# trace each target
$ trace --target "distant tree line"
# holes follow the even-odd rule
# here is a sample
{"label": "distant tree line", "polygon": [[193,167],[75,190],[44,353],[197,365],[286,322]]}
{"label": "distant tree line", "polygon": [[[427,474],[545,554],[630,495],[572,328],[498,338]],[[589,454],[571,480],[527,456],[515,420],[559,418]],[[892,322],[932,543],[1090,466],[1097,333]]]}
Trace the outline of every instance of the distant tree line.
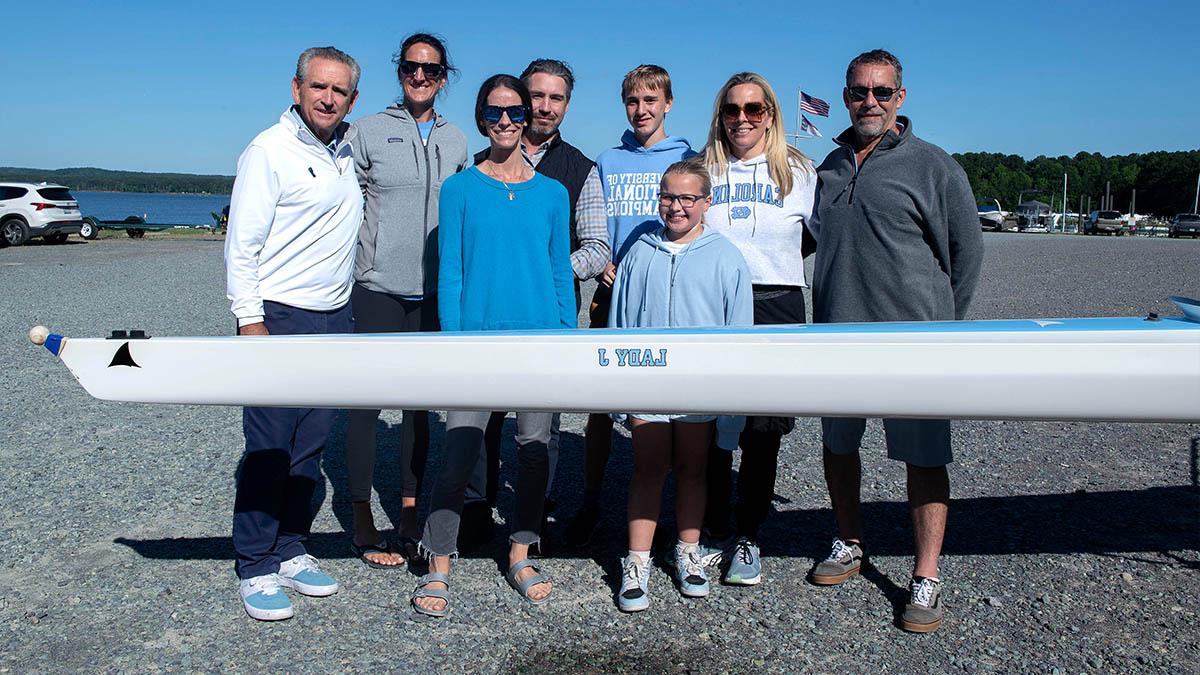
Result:
{"label": "distant tree line", "polygon": [[1097,210],[1105,194],[1106,184],[1111,181],[1112,208],[1127,214],[1136,188],[1136,213],[1168,217],[1178,213],[1192,211],[1200,165],[1200,150],[1162,152],[1106,157],[1097,153],[1080,152],[1073,157],[1062,156],[1055,158],[1040,156],[1029,161],[1017,155],[993,153],[961,153],[952,156],[964,167],[977,199],[996,198],[1005,210],[1014,210],[1020,191],[1025,190],[1024,200],[1034,199],[1050,204],[1055,211],[1062,209],[1063,173],[1067,175],[1067,207],[1070,212],[1079,211],[1081,196],[1085,209]]}
{"label": "distant tree line", "polygon": [[50,170],[9,167],[0,167],[0,181],[35,183],[42,181],[61,184],[75,190],[160,193],[196,193],[229,194],[232,189],[234,176],[118,171],[87,167]]}
{"label": "distant tree line", "polygon": [[[1038,157],[1029,161],[1019,156],[994,153],[964,153],[952,155],[964,167],[977,199],[997,198],[1005,210],[1013,210],[1023,189],[1025,200],[1034,199],[1051,204],[1056,211],[1062,208],[1062,177],[1065,172],[1068,178],[1068,211],[1078,211],[1082,195],[1084,208],[1098,209],[1110,180],[1113,209],[1128,213],[1133,190],[1137,190],[1137,213],[1165,216],[1191,211],[1200,167],[1200,150],[1172,152],[1155,152],[1108,157],[1095,153],[1080,152],[1073,157]],[[22,182],[55,182],[80,190],[165,193],[169,192],[226,194],[231,193],[234,176],[116,171],[96,168],[73,168],[53,170],[0,167],[0,180]]]}

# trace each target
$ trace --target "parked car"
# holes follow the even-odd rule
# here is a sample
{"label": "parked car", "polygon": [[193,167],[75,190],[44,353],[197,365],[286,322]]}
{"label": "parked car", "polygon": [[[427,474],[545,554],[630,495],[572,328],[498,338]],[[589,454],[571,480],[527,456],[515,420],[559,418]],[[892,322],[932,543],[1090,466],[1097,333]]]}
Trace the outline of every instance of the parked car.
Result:
{"label": "parked car", "polygon": [[1116,211],[1092,211],[1084,223],[1083,234],[1096,234],[1101,233],[1121,235],[1125,232],[1125,222],[1120,213]]}
{"label": "parked car", "polygon": [[24,244],[32,237],[41,237],[49,243],[64,243],[70,234],[78,234],[83,223],[77,202],[67,187],[49,183],[0,183],[0,246],[16,246]]}
{"label": "parked car", "polygon": [[1177,214],[1171,222],[1168,234],[1169,238],[1178,238],[1184,236],[1194,238],[1200,235],[1200,214]]}

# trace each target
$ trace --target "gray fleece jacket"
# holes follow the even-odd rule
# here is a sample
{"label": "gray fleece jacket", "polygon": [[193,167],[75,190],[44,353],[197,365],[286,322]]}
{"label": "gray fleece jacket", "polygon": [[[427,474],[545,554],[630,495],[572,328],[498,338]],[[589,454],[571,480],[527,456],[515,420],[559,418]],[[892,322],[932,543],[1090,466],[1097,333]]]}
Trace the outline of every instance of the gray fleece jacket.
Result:
{"label": "gray fleece jacket", "polygon": [[861,166],[857,165],[852,143],[854,130],[849,128],[835,140],[840,144],[818,167],[818,194],[812,231],[817,241],[813,284],[814,322],[860,322],[964,319],[978,281],[983,255],[982,237],[972,190],[963,169],[943,150],[914,136],[910,119],[899,116],[902,132],[889,131]]}
{"label": "gray fleece jacket", "polygon": [[467,167],[467,141],[462,131],[437,114],[426,143],[422,142],[415,120],[400,104],[394,104],[381,112],[356,121],[358,139],[354,145],[356,172],[365,199],[364,218],[358,240],[354,276],[357,282],[374,291],[412,297],[436,294],[438,208],[441,182]]}

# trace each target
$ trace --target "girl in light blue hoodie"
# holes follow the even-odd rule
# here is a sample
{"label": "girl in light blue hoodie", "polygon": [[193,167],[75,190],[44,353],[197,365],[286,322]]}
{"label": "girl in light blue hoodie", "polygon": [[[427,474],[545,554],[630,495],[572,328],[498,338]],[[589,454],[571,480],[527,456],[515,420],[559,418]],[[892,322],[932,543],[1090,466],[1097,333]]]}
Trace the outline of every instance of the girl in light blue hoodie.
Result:
{"label": "girl in light blue hoodie", "polygon": [[[662,177],[657,203],[664,227],[640,235],[618,267],[608,322],[611,327],[679,327],[748,326],[754,323],[750,271],[736,246],[719,234],[705,229],[702,220],[711,203],[711,181],[705,165],[693,159],[671,164]],[[622,563],[622,584],[617,603],[622,611],[638,611],[648,608],[649,555],[659,514],[662,487],[668,471],[675,471],[678,538],[672,560],[680,590],[687,597],[705,597],[710,590],[699,547],[700,530],[705,508],[705,474],[708,448],[718,427],[722,435],[736,439],[738,422],[714,424],[716,415],[663,415],[635,413],[629,415],[635,458],[628,505],[629,553]]]}

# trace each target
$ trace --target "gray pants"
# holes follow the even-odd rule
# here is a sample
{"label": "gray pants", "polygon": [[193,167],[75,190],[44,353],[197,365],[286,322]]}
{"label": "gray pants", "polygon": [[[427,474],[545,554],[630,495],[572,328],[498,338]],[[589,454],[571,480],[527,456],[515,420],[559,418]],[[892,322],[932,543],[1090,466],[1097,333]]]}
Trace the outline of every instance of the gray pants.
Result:
{"label": "gray pants", "polygon": [[[421,546],[430,555],[457,555],[457,539],[466,486],[476,467],[481,453],[484,432],[491,415],[490,411],[448,411],[442,464],[432,496],[430,513],[427,519]],[[517,412],[517,437],[518,471],[515,505],[510,538],[513,543],[532,545],[538,543],[546,488],[549,474],[548,444],[553,413]]]}

